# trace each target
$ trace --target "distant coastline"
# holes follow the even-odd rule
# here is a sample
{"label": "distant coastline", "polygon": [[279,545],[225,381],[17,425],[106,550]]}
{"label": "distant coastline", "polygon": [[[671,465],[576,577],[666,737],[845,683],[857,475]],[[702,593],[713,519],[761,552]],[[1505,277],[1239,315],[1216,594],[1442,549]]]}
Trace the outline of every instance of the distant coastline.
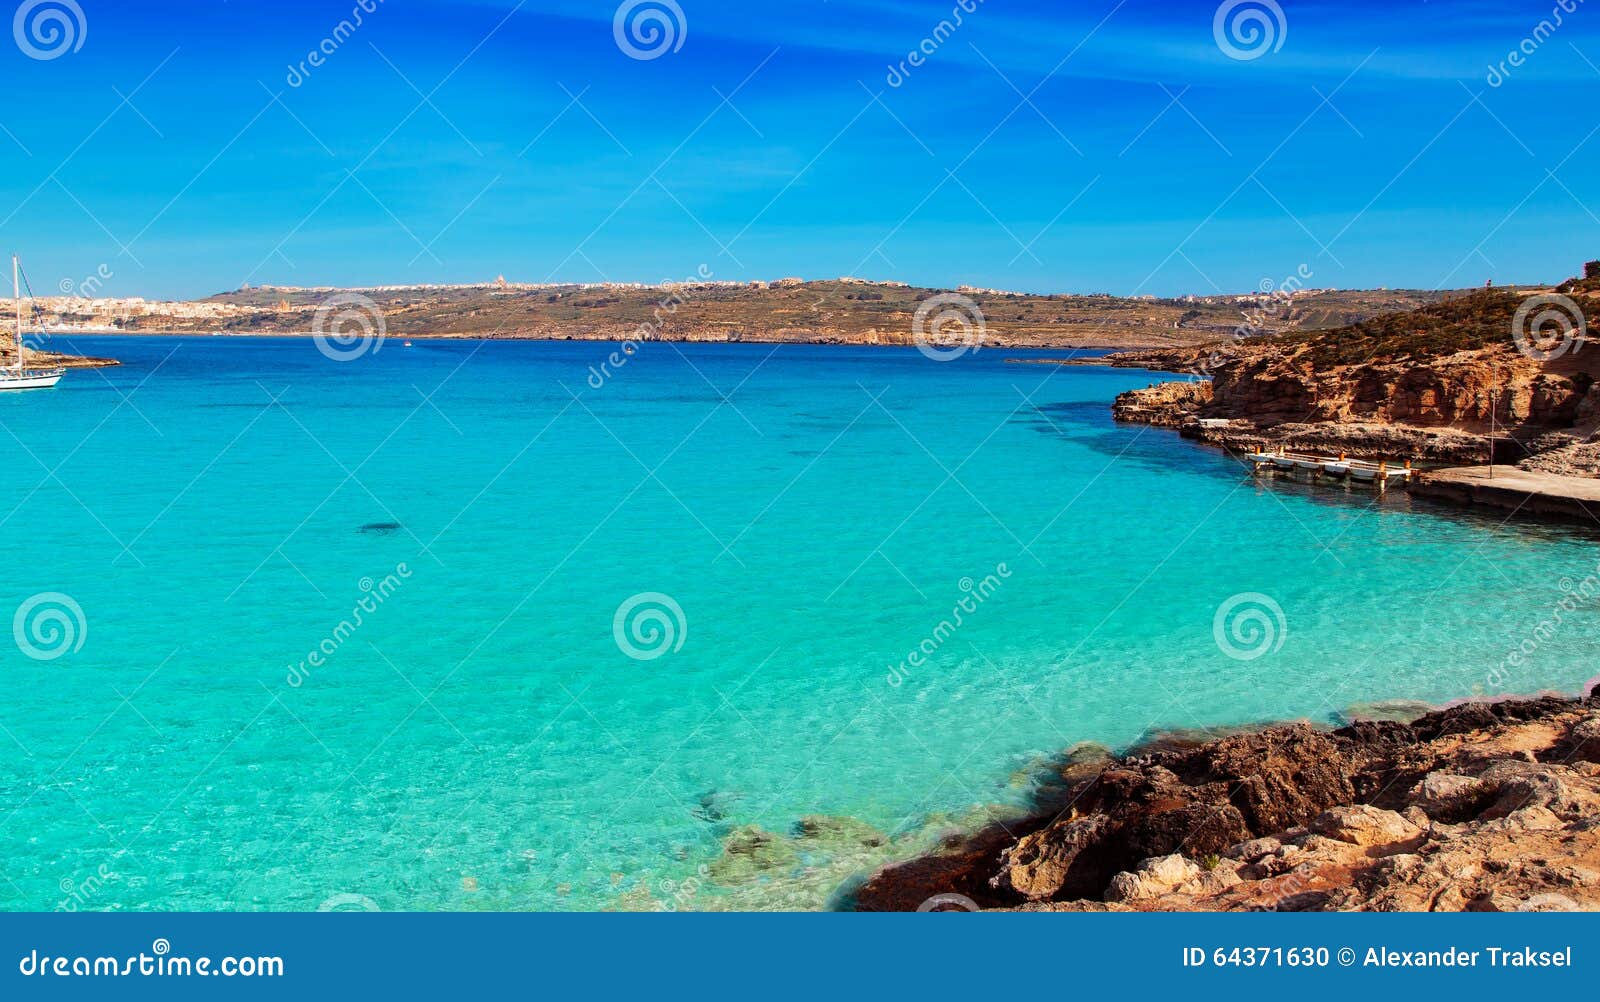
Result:
{"label": "distant coastline", "polygon": [[1035,294],[962,286],[949,291],[851,278],[823,281],[723,282],[701,277],[678,284],[525,285],[503,282],[465,286],[387,286],[367,288],[250,287],[190,302],[48,297],[37,301],[36,316],[61,333],[283,335],[335,333],[358,327],[364,336],[538,340],[800,343],[891,345],[934,344],[979,349],[1145,349],[1193,347],[1246,332],[1267,334],[1326,328],[1450,298],[1452,291],[1299,289],[1169,298],[1091,294]]}

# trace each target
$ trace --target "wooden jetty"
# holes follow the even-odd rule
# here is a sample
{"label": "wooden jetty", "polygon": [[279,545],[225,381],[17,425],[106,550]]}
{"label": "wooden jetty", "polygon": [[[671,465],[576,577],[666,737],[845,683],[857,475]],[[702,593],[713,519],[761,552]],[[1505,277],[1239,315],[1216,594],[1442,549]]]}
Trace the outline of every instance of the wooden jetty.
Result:
{"label": "wooden jetty", "polygon": [[1348,459],[1344,454],[1334,457],[1280,450],[1263,449],[1245,454],[1255,474],[1262,474],[1270,472],[1305,473],[1316,479],[1325,478],[1371,485],[1381,490],[1386,488],[1391,481],[1407,484],[1415,472],[1409,459],[1400,465],[1362,460]]}

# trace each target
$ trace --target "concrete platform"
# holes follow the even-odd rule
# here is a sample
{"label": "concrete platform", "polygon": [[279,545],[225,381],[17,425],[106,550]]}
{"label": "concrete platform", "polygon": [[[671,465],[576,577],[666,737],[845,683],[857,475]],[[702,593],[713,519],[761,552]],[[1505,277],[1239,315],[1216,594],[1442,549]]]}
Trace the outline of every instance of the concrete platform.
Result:
{"label": "concrete platform", "polygon": [[1496,466],[1492,480],[1486,467],[1464,467],[1427,471],[1413,478],[1407,487],[1413,495],[1464,506],[1494,509],[1520,515],[1576,521],[1600,528],[1600,479],[1531,472],[1508,466]]}

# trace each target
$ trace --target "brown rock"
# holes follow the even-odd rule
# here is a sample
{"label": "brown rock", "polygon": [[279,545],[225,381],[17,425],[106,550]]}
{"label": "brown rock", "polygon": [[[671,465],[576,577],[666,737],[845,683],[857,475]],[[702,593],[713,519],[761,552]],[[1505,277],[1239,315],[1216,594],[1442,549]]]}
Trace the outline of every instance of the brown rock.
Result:
{"label": "brown rock", "polygon": [[1329,838],[1361,847],[1387,847],[1416,840],[1422,833],[1421,829],[1398,813],[1366,805],[1333,808],[1314,819],[1309,826],[1312,830]]}
{"label": "brown rock", "polygon": [[883,869],[866,882],[859,897],[862,907],[912,909],[936,893],[961,893],[985,908],[1025,906],[1037,910],[1507,910],[1600,905],[1600,765],[1567,755],[1588,740],[1596,702],[1551,698],[1456,705],[1411,722],[1365,721],[1329,734],[1298,724],[1197,743],[1173,742],[1112,761],[1070,789],[1070,811],[1007,821],[1015,836],[996,825],[924,859]]}
{"label": "brown rock", "polygon": [[1124,902],[1153,897],[1174,891],[1183,885],[1202,876],[1202,869],[1179,853],[1145,860],[1135,871],[1119,873],[1113,877],[1104,895],[1107,902]]}

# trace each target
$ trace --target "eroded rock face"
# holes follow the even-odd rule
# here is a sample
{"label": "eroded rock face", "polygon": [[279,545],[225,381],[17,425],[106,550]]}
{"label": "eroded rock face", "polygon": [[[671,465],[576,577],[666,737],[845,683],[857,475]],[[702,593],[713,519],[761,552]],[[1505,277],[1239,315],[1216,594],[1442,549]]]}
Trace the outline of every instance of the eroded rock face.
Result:
{"label": "eroded rock face", "polygon": [[1291,344],[1248,340],[1211,348],[1127,353],[1112,357],[1112,363],[1204,372],[1211,376],[1208,391],[1187,382],[1168,383],[1119,395],[1112,412],[1118,420],[1179,428],[1192,437],[1235,450],[1253,449],[1267,443],[1308,451],[1447,462],[1483,462],[1493,445],[1500,460],[1551,473],[1600,476],[1600,448],[1590,438],[1600,421],[1600,360],[1575,352],[1549,361],[1529,357],[1513,349],[1508,343],[1436,357],[1365,361],[1358,364],[1315,365],[1311,354]]}
{"label": "eroded rock face", "polygon": [[1141,859],[1183,852],[1194,857],[1213,855],[1242,840],[1308,821],[1329,807],[1350,800],[1354,793],[1340,766],[1340,750],[1331,738],[1303,725],[1229,737],[1191,749],[1136,757],[1103,771],[1073,791],[1068,813],[1022,838],[1002,855],[990,887],[1031,900],[1098,895],[1114,873],[1134,867]]}
{"label": "eroded rock face", "polygon": [[1113,416],[1118,420],[1168,427],[1179,427],[1195,418],[1201,407],[1211,402],[1213,393],[1212,383],[1202,380],[1160,383],[1147,388],[1128,391],[1118,395],[1113,404]]}
{"label": "eroded rock face", "polygon": [[1296,724],[1113,760],[1071,788],[1064,809],[1008,825],[1015,837],[991,829],[924,859],[883,869],[859,888],[857,904],[867,909],[910,908],[938,893],[965,893],[983,906],[1062,910],[1552,910],[1600,908],[1600,765],[1587,758],[1600,738],[1600,716],[1593,701],[1548,698],[1455,706],[1412,721],[1365,721],[1331,733]]}

